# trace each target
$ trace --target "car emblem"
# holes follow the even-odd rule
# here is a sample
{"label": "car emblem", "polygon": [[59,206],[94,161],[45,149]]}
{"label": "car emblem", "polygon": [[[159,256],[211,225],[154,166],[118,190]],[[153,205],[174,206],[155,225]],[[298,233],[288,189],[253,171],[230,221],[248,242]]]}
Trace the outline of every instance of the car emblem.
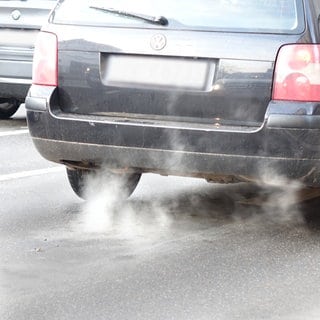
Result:
{"label": "car emblem", "polygon": [[151,47],[155,50],[162,50],[166,45],[167,41],[165,36],[161,34],[157,34],[153,36],[152,37],[150,43]]}
{"label": "car emblem", "polygon": [[13,11],[12,11],[11,15],[12,19],[17,20],[19,20],[21,16],[21,12],[19,10],[15,10]]}

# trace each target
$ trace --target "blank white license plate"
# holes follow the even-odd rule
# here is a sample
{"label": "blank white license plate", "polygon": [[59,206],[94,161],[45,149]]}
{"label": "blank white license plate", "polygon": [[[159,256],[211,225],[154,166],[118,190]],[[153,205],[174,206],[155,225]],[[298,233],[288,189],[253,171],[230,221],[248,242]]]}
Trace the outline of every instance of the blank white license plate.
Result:
{"label": "blank white license plate", "polygon": [[171,57],[137,56],[138,55],[101,55],[101,79],[103,84],[109,86],[114,86],[138,88],[145,87],[170,89],[176,89],[202,91],[209,91],[212,85],[215,68],[215,64],[212,60],[200,59],[186,59]]}

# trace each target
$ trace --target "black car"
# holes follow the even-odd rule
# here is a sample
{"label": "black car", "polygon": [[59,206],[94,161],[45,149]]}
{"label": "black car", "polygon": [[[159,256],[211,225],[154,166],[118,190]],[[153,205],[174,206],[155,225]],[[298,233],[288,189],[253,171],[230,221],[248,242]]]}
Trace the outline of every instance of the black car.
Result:
{"label": "black car", "polygon": [[32,72],[32,64],[34,44],[37,35],[43,23],[45,23],[50,12],[57,0],[0,0],[0,119],[5,119],[11,117],[17,110],[21,102],[24,102],[26,95],[31,84]]}
{"label": "black car", "polygon": [[320,0],[234,0],[164,1],[144,0],[139,1],[61,0],[37,39],[34,58],[33,81],[26,100],[28,125],[36,148],[46,159],[66,165],[69,180],[76,193],[82,197],[84,177],[101,167],[107,168],[112,176],[122,176],[127,183],[127,194],[134,190],[142,173],[148,172],[205,178],[209,181],[224,182],[256,181],[264,175],[280,175],[290,179],[298,179],[307,186],[320,187],[320,43],[319,24]]}

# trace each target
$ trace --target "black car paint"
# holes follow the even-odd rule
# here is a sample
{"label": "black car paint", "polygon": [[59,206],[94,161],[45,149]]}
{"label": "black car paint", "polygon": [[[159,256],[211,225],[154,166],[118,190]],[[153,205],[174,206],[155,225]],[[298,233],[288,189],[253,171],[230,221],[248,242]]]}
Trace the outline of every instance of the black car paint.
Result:
{"label": "black car paint", "polygon": [[[202,177],[212,180],[219,180],[221,176],[235,177],[235,180],[257,178],[267,170],[296,179],[302,179],[307,185],[320,186],[320,126],[319,103],[280,102],[270,100],[274,64],[279,47],[287,43],[319,43],[318,21],[311,1],[305,1],[306,28],[304,33],[296,35],[283,34],[215,33],[172,30],[162,30],[168,41],[167,47],[160,52],[154,52],[148,43],[155,31],[121,28],[77,27],[49,24],[43,28],[59,35],[59,88],[32,85],[26,101],[28,123],[33,140],[40,153],[49,160],[64,163],[69,166],[89,168],[104,165],[118,169]],[[191,58],[211,58],[217,61],[219,67],[214,79],[214,84],[220,84],[220,91],[214,97],[212,92],[146,90],[122,87],[107,88],[101,84],[100,60],[106,54],[152,55]],[[178,97],[179,102],[172,109],[165,108],[171,97]],[[97,39],[102,35],[107,41]],[[261,71],[255,69],[260,63]],[[189,49],[181,52],[181,48]]]}
{"label": "black car paint", "polygon": [[[221,118],[227,120],[262,123],[270,96],[273,71],[273,61],[279,47],[289,38],[293,42],[300,40],[300,36],[283,36],[263,35],[259,38],[232,34],[223,35],[194,32],[163,32],[167,38],[168,43],[173,43],[160,53],[155,53],[149,44],[153,31],[135,31],[131,34],[130,30],[118,30],[104,31],[104,35],[108,40],[109,45],[99,45],[99,53],[94,44],[88,40],[98,31],[92,29],[92,33],[87,31],[84,39],[72,40],[70,45],[68,39],[71,35],[66,30],[60,38],[59,57],[61,63],[59,72],[60,96],[60,104],[62,111],[83,114],[92,114],[122,112],[129,114],[152,114],[162,116],[194,117],[201,121],[206,118],[210,124],[210,118]],[[213,85],[218,86],[220,90],[205,92],[170,90],[127,88],[123,86],[113,87],[107,87],[102,84],[100,78],[102,72],[99,68],[100,62],[107,54],[122,55],[136,55],[150,57],[160,56],[181,57],[181,48],[184,44],[190,50],[183,53],[183,59],[195,57],[205,59],[210,56],[223,57],[223,59],[210,59],[218,64]],[[124,44],[127,37],[134,38],[134,42],[129,46]],[[86,52],[69,48],[87,47]],[[258,52],[254,53],[249,48],[256,47]],[[174,99],[174,106],[167,108]],[[248,46],[242,45],[245,40]],[[265,44],[269,49],[266,53]],[[256,57],[262,57],[259,62]],[[121,46],[116,47],[120,41]]]}

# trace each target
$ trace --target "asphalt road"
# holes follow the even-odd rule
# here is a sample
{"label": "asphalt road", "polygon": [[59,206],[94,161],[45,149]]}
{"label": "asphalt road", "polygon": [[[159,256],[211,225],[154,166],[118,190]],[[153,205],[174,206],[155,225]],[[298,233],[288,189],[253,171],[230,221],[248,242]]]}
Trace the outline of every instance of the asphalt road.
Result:
{"label": "asphalt road", "polygon": [[[133,319],[158,320],[265,319],[320,319],[320,237],[318,213],[320,201],[315,200],[303,205],[294,205],[295,187],[288,184],[282,189],[249,185],[218,185],[195,179],[159,176],[150,174],[144,175],[133,195],[121,204],[113,198],[114,193],[101,188],[102,195],[85,202],[76,197],[69,186],[63,168],[41,158],[33,146],[27,130],[24,111],[22,108],[12,120],[0,121],[0,308],[0,320],[87,319]],[[258,205],[249,205],[250,199],[258,199]]]}

